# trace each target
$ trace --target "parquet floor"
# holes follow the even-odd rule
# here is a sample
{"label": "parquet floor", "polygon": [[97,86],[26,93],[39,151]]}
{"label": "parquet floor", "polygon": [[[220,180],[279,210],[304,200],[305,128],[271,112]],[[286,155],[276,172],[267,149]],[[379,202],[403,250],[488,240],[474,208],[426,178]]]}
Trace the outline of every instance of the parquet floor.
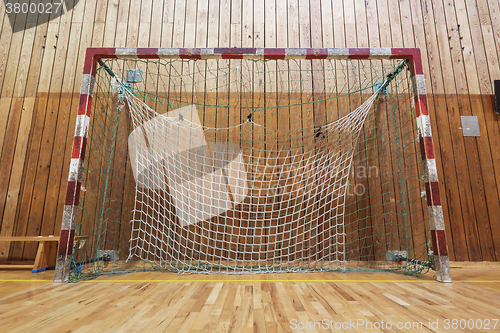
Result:
{"label": "parquet floor", "polygon": [[91,281],[71,284],[56,284],[52,283],[53,271],[34,274],[24,271],[2,271],[0,277],[0,331],[5,332],[239,332],[494,332],[500,330],[500,268],[497,264],[455,265],[452,269],[453,283],[446,284],[434,282],[431,272],[418,278],[394,273],[324,273],[239,276],[203,275],[180,276],[176,274],[160,272],[105,276]]}

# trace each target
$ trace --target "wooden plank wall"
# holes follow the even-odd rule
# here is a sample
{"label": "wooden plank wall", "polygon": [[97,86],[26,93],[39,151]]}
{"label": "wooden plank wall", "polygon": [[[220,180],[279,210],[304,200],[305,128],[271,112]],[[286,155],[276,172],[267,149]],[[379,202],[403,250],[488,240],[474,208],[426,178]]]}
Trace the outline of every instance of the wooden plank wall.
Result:
{"label": "wooden plank wall", "polygon": [[[419,47],[422,51],[435,139],[440,182],[451,260],[500,260],[500,118],[494,112],[492,81],[500,78],[500,3],[496,0],[421,1],[417,0],[196,0],[73,0],[64,2],[64,8],[74,8],[59,16],[48,17],[36,14],[17,14],[12,24],[24,29],[14,33],[3,1],[0,5],[0,235],[41,235],[58,234],[60,225],[85,49],[90,46],[177,47]],[[0,260],[34,259],[36,245],[29,243],[0,243]],[[478,116],[481,137],[462,137],[460,115]]]}

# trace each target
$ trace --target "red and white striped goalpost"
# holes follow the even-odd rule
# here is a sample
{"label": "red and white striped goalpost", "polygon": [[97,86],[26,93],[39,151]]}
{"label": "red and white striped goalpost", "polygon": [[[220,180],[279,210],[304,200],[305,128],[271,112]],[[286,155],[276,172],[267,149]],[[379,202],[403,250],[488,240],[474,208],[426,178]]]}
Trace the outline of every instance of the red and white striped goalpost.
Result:
{"label": "red and white striped goalpost", "polygon": [[405,59],[409,61],[414,91],[414,102],[419,130],[421,135],[420,139],[422,159],[424,163],[424,175],[432,245],[437,280],[441,282],[451,282],[443,212],[441,202],[432,134],[420,50],[415,48],[242,48],[88,48],[85,58],[71,159],[59,245],[55,277],[53,282],[65,282],[69,278],[73,248],[85,153],[97,64],[98,59],[124,58],[155,59],[167,58],[172,59],[274,59]]}

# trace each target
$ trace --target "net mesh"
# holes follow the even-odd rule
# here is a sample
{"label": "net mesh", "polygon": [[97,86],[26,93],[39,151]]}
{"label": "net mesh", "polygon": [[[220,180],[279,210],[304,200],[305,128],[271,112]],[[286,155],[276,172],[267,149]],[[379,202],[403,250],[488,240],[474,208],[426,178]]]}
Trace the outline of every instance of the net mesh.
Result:
{"label": "net mesh", "polygon": [[[71,280],[87,279],[105,273],[166,269],[180,273],[252,273],[348,270],[397,270],[418,274],[428,269],[428,230],[417,129],[413,105],[413,90],[405,62],[398,60],[259,60],[245,59],[173,60],[115,60],[105,61],[116,77],[99,68],[97,72],[77,229]],[[405,260],[387,261],[387,252],[400,254]]]}

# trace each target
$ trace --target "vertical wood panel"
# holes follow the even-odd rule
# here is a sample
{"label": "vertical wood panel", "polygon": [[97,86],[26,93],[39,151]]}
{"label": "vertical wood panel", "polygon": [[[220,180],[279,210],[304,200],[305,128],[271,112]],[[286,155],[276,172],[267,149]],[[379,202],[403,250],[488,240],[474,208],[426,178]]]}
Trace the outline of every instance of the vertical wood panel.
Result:
{"label": "vertical wood panel", "polygon": [[[16,218],[17,208],[21,190],[22,178],[25,174],[25,163],[27,148],[27,144],[30,132],[35,100],[35,98],[25,98],[21,116],[21,121],[17,137],[16,146],[16,150],[13,162],[13,169],[9,183],[3,218],[3,221],[12,221],[16,234],[17,232],[19,222]],[[16,259],[15,246],[23,246],[20,242],[13,244],[12,252],[11,252],[15,260],[22,260],[20,253],[18,253]],[[8,223],[5,223],[1,225],[3,229]]]}
{"label": "vertical wood panel", "polygon": [[453,194],[460,201],[452,206],[461,210],[463,220],[459,220],[449,219],[453,228],[463,229],[466,236],[466,244],[455,244],[455,250],[459,247],[467,250],[467,255],[464,260],[479,260],[480,256],[479,241],[476,229],[474,225],[476,220],[474,211],[473,200],[470,184],[470,177],[467,162],[466,153],[466,149],[460,127],[460,112],[457,93],[456,81],[464,81],[463,77],[454,77],[454,70],[457,66],[452,53],[460,52],[458,49],[457,39],[452,39],[447,20],[454,20],[454,16],[445,10],[445,6],[440,0],[433,3],[434,18],[444,85],[443,88],[446,95],[445,101],[452,144],[445,148],[452,150],[454,163],[448,166],[444,166],[447,172],[452,172],[455,170],[457,177],[455,184],[448,184],[446,185],[457,186],[457,190]]}
{"label": "vertical wood panel", "polygon": [[[11,52],[11,47],[13,42],[15,43],[18,38],[19,40],[19,35],[16,37],[13,36],[12,30],[10,26],[10,22],[5,13],[5,6],[2,6],[3,10],[2,17],[5,17],[2,28],[2,34],[0,37],[0,89],[2,89],[0,92],[0,96],[4,96],[2,92],[3,92],[3,86],[6,80],[7,72],[11,70],[7,65],[10,60],[11,62],[13,58],[8,56]],[[14,44],[14,50],[16,47]],[[19,45],[21,43],[18,41]]]}
{"label": "vertical wood panel", "polygon": [[[457,1],[452,6],[449,2],[443,5],[448,32],[451,58],[455,79],[456,92],[458,93],[458,100],[459,114],[467,116],[472,115],[471,102],[467,93],[478,93],[478,79],[474,61],[470,56],[472,52],[471,43],[467,14],[474,15],[467,12],[463,1]],[[481,150],[488,148],[483,145],[478,146],[476,140],[472,138],[463,138],[466,157],[464,165],[458,167],[469,171],[468,175],[464,174],[462,181],[464,188],[471,191],[472,196],[471,211],[473,218],[468,224],[471,231],[477,233],[479,245],[475,248],[471,248],[471,253],[476,254],[476,258],[484,258],[484,260],[494,260],[495,256],[490,233],[484,228],[479,227],[479,221],[488,221],[486,202],[484,193],[483,176],[481,172],[482,168],[487,168],[488,161],[480,161]],[[480,114],[480,128],[484,123]],[[458,123],[458,115],[452,119]]]}
{"label": "vertical wood panel", "polygon": [[12,98],[4,98],[0,97],[0,116],[2,120],[2,122],[0,122],[0,154],[3,154],[3,146],[6,135],[8,120],[11,107]]}
{"label": "vertical wood panel", "polygon": [[29,73],[30,63],[31,54],[33,53],[33,49],[34,43],[33,39],[35,36],[35,29],[33,29],[36,23],[37,15],[35,14],[29,13],[26,18],[26,29],[23,36],[21,52],[18,67],[13,94],[14,97],[23,97],[25,92],[28,74]]}
{"label": "vertical wood panel", "polygon": [[[0,188],[3,189],[0,196],[1,210],[3,212],[5,208],[5,204],[7,197],[7,193],[6,189],[8,189],[11,176],[11,172],[15,174],[19,171],[13,168],[17,166],[13,163],[14,161],[16,149],[16,139],[18,135],[21,119],[23,100],[22,98],[14,98],[11,107],[11,114],[8,119],[7,129],[5,134],[7,138],[12,138],[14,139],[4,141],[4,146],[2,150],[2,154],[0,160],[0,168],[2,172],[0,175]],[[5,236],[11,236],[14,229],[14,220],[10,218],[3,221],[0,235]],[[5,244],[0,244],[0,260],[5,260],[8,258],[10,242],[2,242]],[[20,164],[18,160],[16,164]],[[4,215],[2,214],[0,218]]]}
{"label": "vertical wood panel", "polygon": [[[33,196],[33,192],[37,169],[37,162],[39,155],[45,153],[40,151],[41,143],[41,138],[44,126],[47,97],[37,97],[35,100],[32,123],[31,124],[31,132],[27,149],[27,155],[25,163],[25,169],[26,171],[23,177],[22,188],[22,193],[18,203],[17,224],[16,235],[27,235],[27,231],[31,229],[28,225],[30,217],[30,211],[32,199],[36,200]],[[16,257],[20,258],[24,249],[24,243],[16,243],[13,250]],[[40,225],[33,225],[34,229],[39,231]]]}

